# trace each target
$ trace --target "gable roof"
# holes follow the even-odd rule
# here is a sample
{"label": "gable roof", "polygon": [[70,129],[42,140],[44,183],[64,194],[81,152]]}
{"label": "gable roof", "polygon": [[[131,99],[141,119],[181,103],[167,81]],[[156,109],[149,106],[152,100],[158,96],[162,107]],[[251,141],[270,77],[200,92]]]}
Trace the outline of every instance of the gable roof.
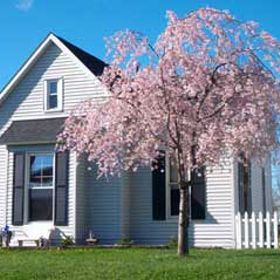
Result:
{"label": "gable roof", "polygon": [[66,40],[62,38],[57,36],[64,45],[84,64],[94,75],[99,76],[102,74],[104,69],[107,65],[107,64],[98,58],[90,54],[78,47],[74,45]]}
{"label": "gable roof", "polygon": [[21,67],[4,87],[0,95],[0,105],[3,101],[11,91],[25,75],[44,52],[51,43],[54,43],[62,51],[66,53],[75,60],[86,73],[94,79],[96,79],[96,76],[100,76],[107,65],[106,63],[76,46],[62,38],[50,33],[39,45]]}

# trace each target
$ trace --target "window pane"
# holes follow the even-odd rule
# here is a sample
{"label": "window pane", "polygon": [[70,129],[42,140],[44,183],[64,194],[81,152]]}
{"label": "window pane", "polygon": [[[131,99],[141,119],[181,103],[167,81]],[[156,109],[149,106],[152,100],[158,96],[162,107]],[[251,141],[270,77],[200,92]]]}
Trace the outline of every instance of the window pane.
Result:
{"label": "window pane", "polygon": [[51,155],[33,155],[35,156],[30,156],[30,180],[29,180],[31,187],[33,187],[52,186],[53,180],[53,156]]}
{"label": "window pane", "polygon": [[33,156],[31,156],[30,159],[30,183],[35,184],[39,184],[40,186],[41,178],[41,163],[40,158]]}
{"label": "window pane", "polygon": [[41,156],[43,164],[42,169],[43,176],[52,176],[53,172],[53,157],[50,155],[44,155],[46,156]]}
{"label": "window pane", "polygon": [[49,95],[48,98],[48,109],[52,109],[57,108],[57,95]]}
{"label": "window pane", "polygon": [[43,176],[42,179],[42,186],[51,186],[52,185],[53,177],[51,176]]}
{"label": "window pane", "polygon": [[51,81],[53,82],[49,82],[49,88],[48,86],[49,89],[48,91],[51,95],[53,93],[57,93],[57,81]]}
{"label": "window pane", "polygon": [[35,221],[52,220],[53,197],[53,190],[51,189],[31,189],[29,192],[30,196],[29,203],[29,220],[31,221]]}

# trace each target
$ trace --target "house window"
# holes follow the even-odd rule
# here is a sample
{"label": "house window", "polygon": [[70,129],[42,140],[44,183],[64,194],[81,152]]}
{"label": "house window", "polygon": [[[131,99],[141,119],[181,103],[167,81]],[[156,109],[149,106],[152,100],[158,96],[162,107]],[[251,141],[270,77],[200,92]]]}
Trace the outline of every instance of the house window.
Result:
{"label": "house window", "polygon": [[53,80],[49,80],[45,81],[45,98],[44,96],[45,111],[58,111],[62,110],[62,79],[55,79]]}
{"label": "house window", "polygon": [[[205,219],[205,190],[206,186],[205,181],[205,168],[203,167],[195,171],[191,172],[192,187],[189,199],[189,210],[193,219]],[[170,216],[179,216],[180,193],[179,189],[178,170],[177,166],[173,165],[169,163],[169,168],[167,174],[167,186],[168,188],[167,193],[171,195],[168,198],[167,205],[170,205]]]}
{"label": "house window", "polygon": [[53,203],[54,181],[54,173],[53,175],[54,167],[54,159],[53,154],[33,154],[28,156],[29,162],[28,178],[29,206],[29,221],[45,221],[52,220],[53,216]]}
{"label": "house window", "polygon": [[[179,212],[180,197],[178,169],[177,166],[171,163],[169,157],[163,154],[157,158],[153,164],[152,179],[152,202],[153,220],[165,220],[171,217],[178,216]],[[191,173],[192,185],[191,193],[188,204],[191,218],[197,220],[205,219],[206,213],[206,187],[205,168],[203,167]]]}

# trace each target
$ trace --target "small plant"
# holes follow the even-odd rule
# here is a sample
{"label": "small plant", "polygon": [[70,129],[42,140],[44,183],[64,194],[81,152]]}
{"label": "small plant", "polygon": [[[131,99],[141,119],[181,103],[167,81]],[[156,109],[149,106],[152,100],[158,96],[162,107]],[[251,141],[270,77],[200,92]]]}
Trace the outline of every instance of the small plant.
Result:
{"label": "small plant", "polygon": [[116,244],[118,245],[125,246],[129,246],[133,245],[134,241],[126,237],[124,237],[120,239]]}
{"label": "small plant", "polygon": [[178,242],[178,240],[176,236],[172,236],[169,240],[167,244],[167,247],[170,248],[177,248]]}
{"label": "small plant", "polygon": [[46,238],[42,236],[39,238],[39,245],[41,248],[45,248],[49,247],[50,243],[49,239]]}
{"label": "small plant", "polygon": [[62,247],[66,247],[74,245],[73,237],[71,236],[69,236],[65,235],[61,242]]}
{"label": "small plant", "polygon": [[10,241],[12,237],[12,232],[7,224],[5,227],[1,229],[0,233],[1,241],[1,245],[7,247],[9,247]]}

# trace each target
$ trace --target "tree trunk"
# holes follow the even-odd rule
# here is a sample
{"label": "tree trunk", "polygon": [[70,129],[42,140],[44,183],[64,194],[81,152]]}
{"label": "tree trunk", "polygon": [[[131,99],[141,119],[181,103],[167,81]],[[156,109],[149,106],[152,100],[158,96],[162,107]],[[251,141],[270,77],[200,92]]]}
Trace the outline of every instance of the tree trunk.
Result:
{"label": "tree trunk", "polygon": [[189,252],[188,239],[189,217],[189,188],[187,182],[182,182],[184,183],[180,183],[180,201],[179,210],[178,231],[178,245],[177,252],[179,256],[183,256],[188,254]]}

